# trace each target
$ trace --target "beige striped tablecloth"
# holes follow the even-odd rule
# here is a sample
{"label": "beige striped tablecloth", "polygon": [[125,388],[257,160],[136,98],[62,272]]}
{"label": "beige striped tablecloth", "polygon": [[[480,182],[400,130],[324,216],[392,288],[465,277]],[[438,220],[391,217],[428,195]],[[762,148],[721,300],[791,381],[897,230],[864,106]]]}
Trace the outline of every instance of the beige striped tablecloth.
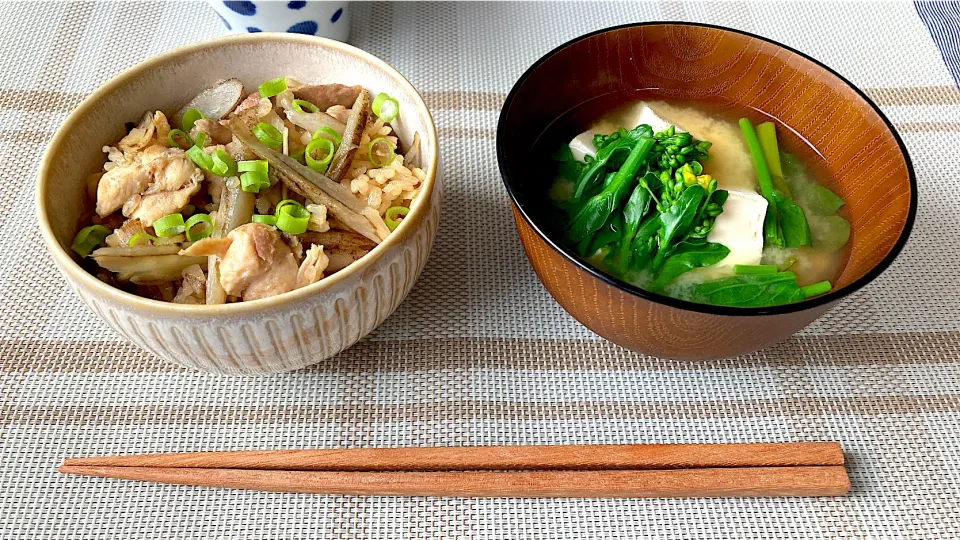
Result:
{"label": "beige striped tablecloth", "polygon": [[[0,412],[0,538],[682,538],[960,537],[960,172],[960,93],[913,3],[818,4],[650,3],[354,4],[352,42],[395,65],[425,95],[438,124],[447,194],[439,236],[428,266],[413,293],[377,333],[333,360],[300,372],[256,378],[214,376],[172,367],[120,340],[74,297],[44,251],[33,214],[34,176],[40,153],[62,119],[86,94],[121,70],[165,49],[225,33],[215,13],[203,3],[0,3]],[[627,22],[661,19],[702,21],[745,29],[799,48],[834,68],[864,89],[898,126],[914,161],[921,189],[916,230],[901,257],[883,276],[785,344],[752,355],[711,362],[678,362],[632,354],[597,338],[564,313],[541,288],[521,252],[495,162],[494,133],[500,102],[522,71],[554,46],[590,30]],[[848,452],[853,491],[848,497],[815,499],[565,500],[388,498],[271,494],[59,476],[54,470],[64,456],[137,452],[412,445],[782,441],[839,440]]]}

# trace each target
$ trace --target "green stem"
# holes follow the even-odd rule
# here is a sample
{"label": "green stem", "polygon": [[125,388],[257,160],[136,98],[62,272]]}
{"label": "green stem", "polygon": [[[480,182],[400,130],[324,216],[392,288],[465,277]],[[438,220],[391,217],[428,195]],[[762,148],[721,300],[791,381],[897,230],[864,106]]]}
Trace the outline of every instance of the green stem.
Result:
{"label": "green stem", "polygon": [[832,287],[829,281],[823,281],[818,283],[817,283],[800,288],[803,293],[805,298],[810,298],[830,291]]}
{"label": "green stem", "polygon": [[756,133],[770,172],[774,178],[783,176],[780,160],[775,124],[772,122],[765,122],[756,126]]}
{"label": "green stem", "polygon": [[611,182],[609,188],[611,191],[618,192],[628,183],[632,180],[642,165],[645,157],[655,143],[655,139],[646,137],[641,137],[637,145],[633,148],[625,161]]}
{"label": "green stem", "polygon": [[743,133],[757,173],[761,194],[767,199],[770,204],[774,204],[772,199],[773,187],[772,178],[758,138],[753,126],[747,118],[740,118],[739,124]]}
{"label": "green stem", "polygon": [[778,272],[778,267],[775,265],[734,265],[734,273],[738,275],[752,275],[773,274]]}

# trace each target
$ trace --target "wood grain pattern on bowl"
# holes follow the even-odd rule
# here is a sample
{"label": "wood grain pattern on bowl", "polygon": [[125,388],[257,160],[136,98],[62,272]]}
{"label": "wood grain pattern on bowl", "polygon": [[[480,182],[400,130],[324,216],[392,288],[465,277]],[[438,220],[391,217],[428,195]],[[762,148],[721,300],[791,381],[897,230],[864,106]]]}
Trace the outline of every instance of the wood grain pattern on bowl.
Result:
{"label": "wood grain pattern on bowl", "polygon": [[[915,215],[917,192],[911,163],[902,142],[879,110],[858,90],[831,70],[796,51],[752,35],[713,26],[679,23],[648,23],[605,30],[579,38],[546,55],[521,77],[505,102],[498,128],[498,155],[502,176],[512,199],[519,234],[531,264],[546,288],[567,311],[597,334],[623,346],[648,354],[689,359],[718,358],[748,353],[783,340],[825,312],[841,298],[866,284],[890,264],[905,243]],[[818,150],[846,205],[852,227],[850,259],[830,294],[793,305],[759,309],[738,309],[699,305],[651,294],[593,270],[544,232],[546,228],[537,223],[550,175],[530,163],[531,147],[547,126],[568,111],[597,96],[641,91],[669,99],[710,100],[755,109],[775,118]]]}
{"label": "wood grain pattern on bowl", "polygon": [[[408,294],[426,263],[438,226],[442,193],[437,171],[438,147],[433,119],[418,93],[402,76],[384,62],[354,47],[330,40],[303,35],[258,33],[221,38],[185,46],[152,58],[116,76],[88,97],[64,122],[48,146],[38,173],[37,214],[43,238],[61,273],[86,304],[121,335],[162,358],[186,366],[221,373],[263,373],[293,370],[321,361],[358,341],[385,320]],[[360,84],[373,93],[386,92],[398,100],[404,116],[393,124],[403,145],[411,144],[415,131],[421,135],[421,157],[427,176],[409,214],[383,243],[352,265],[312,285],[285,294],[255,301],[215,306],[194,306],[166,303],[138,297],[105,284],[80,267],[69,248],[83,218],[87,176],[99,169],[105,160],[101,147],[116,142],[124,133],[124,122],[137,120],[146,109],[173,112],[199,92],[221,79],[238,78],[249,93],[265,80],[285,75],[307,82]]]}

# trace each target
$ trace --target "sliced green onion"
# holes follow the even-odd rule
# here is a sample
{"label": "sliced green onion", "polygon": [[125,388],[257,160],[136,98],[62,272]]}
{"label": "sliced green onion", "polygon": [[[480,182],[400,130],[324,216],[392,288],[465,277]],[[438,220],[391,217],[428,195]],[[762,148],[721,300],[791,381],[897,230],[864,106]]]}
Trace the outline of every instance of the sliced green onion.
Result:
{"label": "sliced green onion", "polygon": [[396,229],[400,224],[403,218],[408,214],[410,210],[408,207],[400,206],[395,206],[387,209],[384,220],[389,229],[392,230]]}
{"label": "sliced green onion", "polygon": [[292,101],[292,105],[297,111],[302,113],[307,112],[314,113],[319,112],[319,108],[315,105],[307,101],[299,99],[295,99]]}
{"label": "sliced green onion", "polygon": [[276,226],[277,222],[277,217],[273,215],[252,215],[252,222],[259,223],[271,226]]}
{"label": "sliced green onion", "polygon": [[217,148],[216,152],[213,154],[212,159],[213,164],[212,169],[213,173],[222,177],[229,177],[236,176],[238,170],[236,160],[221,148]]}
{"label": "sliced green onion", "polygon": [[208,154],[199,146],[193,146],[184,153],[199,167],[204,171],[216,174],[213,170],[214,166],[214,158]]}
{"label": "sliced green onion", "polygon": [[[368,156],[371,164],[378,168],[388,165],[395,159],[395,151],[393,146],[386,138],[380,137],[370,142],[368,149]],[[377,161],[374,156],[374,150],[375,146],[382,143],[387,146],[388,152],[388,158],[382,162]]]}
{"label": "sliced green onion", "polygon": [[267,146],[275,150],[280,149],[283,143],[282,135],[279,130],[270,124],[264,122],[260,122],[254,126],[252,131],[258,140]]}
{"label": "sliced green onion", "polygon": [[313,135],[313,140],[324,136],[329,138],[337,145],[341,144],[342,140],[340,135],[337,131],[332,128],[328,126],[323,126],[316,130]]}
{"label": "sliced green onion", "polygon": [[381,93],[377,95],[372,103],[371,107],[376,116],[385,122],[391,122],[399,115],[399,104],[397,100],[385,93]]}
{"label": "sliced green onion", "polygon": [[[213,220],[208,214],[200,213],[192,216],[185,222],[185,230],[186,240],[191,242],[212,236],[213,228]],[[198,233],[193,233],[192,230],[195,226],[202,223],[206,225]]]}
{"label": "sliced green onion", "polygon": [[241,188],[243,192],[253,193],[257,193],[270,186],[269,178],[267,173],[258,171],[249,171],[243,173],[240,177]]}
{"label": "sliced green onion", "polygon": [[276,206],[275,210],[275,214],[278,214],[281,208],[287,205],[293,204],[295,205],[299,204],[296,200],[290,199],[282,199]]}
{"label": "sliced green onion", "polygon": [[193,128],[196,121],[205,117],[198,109],[193,108],[186,110],[181,119],[181,127],[183,131],[188,132]]}
{"label": "sliced green onion", "polygon": [[305,164],[304,153],[305,155],[305,148],[300,150],[294,154],[290,156],[295,159],[299,162],[303,164]]}
{"label": "sliced green onion", "polygon": [[286,201],[281,201],[276,210],[276,226],[282,231],[292,234],[300,234],[306,232],[311,213],[304,207],[298,203],[291,201],[285,204]]}
{"label": "sliced green onion", "polygon": [[157,236],[163,238],[175,236],[184,232],[185,228],[184,219],[180,213],[175,213],[163,217],[157,220],[152,224]]}
{"label": "sliced green onion", "polygon": [[250,160],[246,161],[241,161],[237,163],[238,171],[241,172],[260,172],[267,173],[269,169],[269,163],[265,160]]}
{"label": "sliced green onion", "polygon": [[92,225],[83,228],[78,232],[71,246],[72,250],[82,257],[86,257],[103,242],[106,237],[113,233],[107,227],[100,225]]}
{"label": "sliced green onion", "polygon": [[734,273],[738,275],[749,275],[772,274],[777,273],[778,269],[777,265],[734,265]]}
{"label": "sliced green onion", "polygon": [[[326,171],[334,155],[334,143],[330,139],[324,138],[317,138],[310,141],[305,149],[304,155],[307,166],[316,171],[322,173]],[[323,151],[324,153],[320,159],[314,159],[314,153],[318,151]]]}
{"label": "sliced green onion", "polygon": [[[182,130],[178,129],[172,129],[169,133],[167,139],[170,147],[177,147],[185,150],[194,145],[194,141],[190,138],[188,134]],[[178,137],[183,140],[184,144],[180,144],[177,140]]]}
{"label": "sliced green onion", "polygon": [[[130,247],[138,245],[148,245],[154,243],[158,238],[145,232],[135,233],[137,234],[132,235],[128,241],[127,246]],[[145,240],[147,244],[139,244],[139,240]]]}
{"label": "sliced green onion", "polygon": [[288,89],[285,77],[279,77],[279,78],[268,80],[261,84],[258,88],[259,94],[264,98],[272,97]]}
{"label": "sliced green onion", "polygon": [[200,148],[203,148],[207,137],[206,133],[202,132],[198,132],[194,140],[194,145]]}
{"label": "sliced green onion", "polygon": [[803,293],[805,298],[808,298],[822,294],[830,291],[832,287],[829,281],[824,281],[817,283],[800,288]]}

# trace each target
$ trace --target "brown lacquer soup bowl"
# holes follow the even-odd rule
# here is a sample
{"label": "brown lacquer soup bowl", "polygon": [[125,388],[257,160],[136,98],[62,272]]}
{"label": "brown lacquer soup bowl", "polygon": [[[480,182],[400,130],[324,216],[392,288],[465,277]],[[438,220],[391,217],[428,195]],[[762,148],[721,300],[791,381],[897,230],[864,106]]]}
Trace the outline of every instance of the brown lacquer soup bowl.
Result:
{"label": "brown lacquer soup bowl", "polygon": [[[910,159],[899,136],[875,104],[851,83],[821,63],[797,51],[758,36],[715,26],[667,22],[649,22],[606,29],[580,37],[548,53],[523,74],[506,99],[499,121],[496,143],[500,170],[512,202],[515,220],[524,249],[541,282],[561,306],[589,329],[612,342],[641,353],[683,359],[715,359],[745,354],[779,343],[813,321],[846,296],[866,285],[891,264],[907,240],[916,213],[917,187]],[[820,154],[819,161],[845,203],[852,229],[848,262],[830,293],[797,303],[765,308],[733,308],[698,304],[651,293],[595,270],[565,245],[547,219],[545,191],[554,178],[544,159],[535,157],[538,138],[560,117],[599,96],[620,94],[643,95],[645,99],[709,101],[760,112],[786,125],[786,137],[803,138]]]}

